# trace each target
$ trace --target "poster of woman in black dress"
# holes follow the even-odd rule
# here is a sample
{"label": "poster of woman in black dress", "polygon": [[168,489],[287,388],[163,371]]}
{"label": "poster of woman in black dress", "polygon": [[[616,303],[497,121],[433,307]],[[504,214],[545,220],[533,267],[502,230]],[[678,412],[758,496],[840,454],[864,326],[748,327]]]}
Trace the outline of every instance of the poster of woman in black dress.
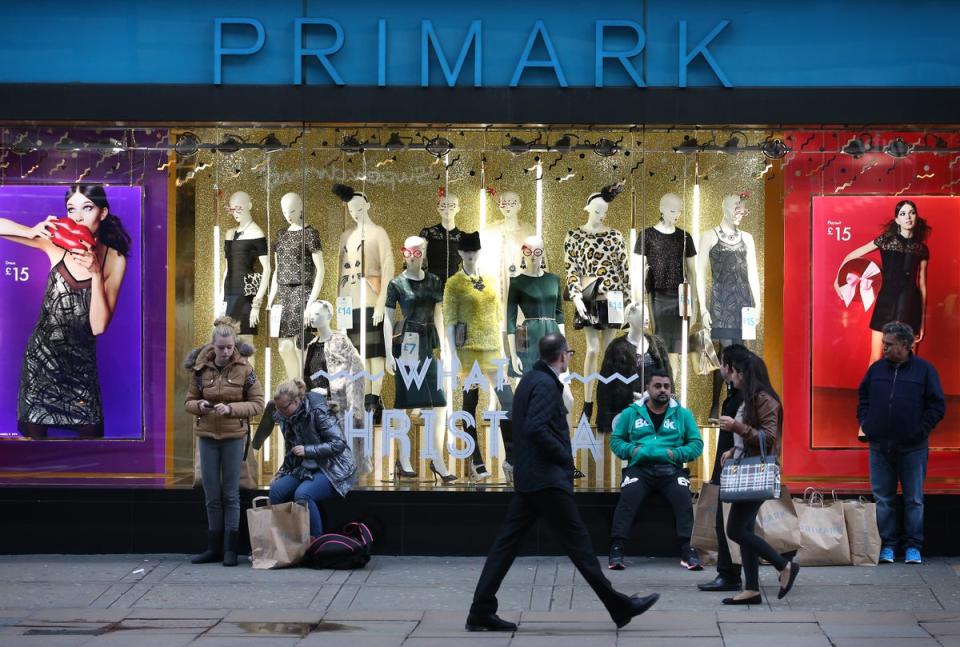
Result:
{"label": "poster of woman in black dress", "polygon": [[27,343],[20,372],[17,408],[17,430],[22,437],[46,440],[51,429],[64,430],[79,438],[94,439],[104,438],[104,420],[95,339],[106,331],[112,320],[126,269],[132,241],[121,221],[111,210],[104,186],[92,184],[77,184],[69,187],[65,196],[66,218],[51,216],[31,227],[0,217],[0,235],[13,242],[44,251],[50,262],[39,318]]}

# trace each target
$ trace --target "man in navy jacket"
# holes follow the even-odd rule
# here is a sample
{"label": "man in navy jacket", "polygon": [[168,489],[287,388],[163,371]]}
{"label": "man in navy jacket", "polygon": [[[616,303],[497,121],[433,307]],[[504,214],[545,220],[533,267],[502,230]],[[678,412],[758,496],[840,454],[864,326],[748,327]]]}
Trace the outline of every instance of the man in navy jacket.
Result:
{"label": "man in navy jacket", "polygon": [[516,631],[517,624],[498,618],[496,594],[527,533],[539,519],[543,519],[584,578],[601,600],[618,627],[624,626],[634,617],[649,609],[659,598],[658,594],[629,597],[616,591],[604,575],[593,552],[588,532],[582,521],[573,496],[574,463],[562,394],[563,388],[559,375],[567,370],[571,353],[563,335],[551,332],[539,341],[540,358],[533,370],[521,379],[514,396],[512,415],[514,435],[514,475],[515,493],[509,505],[506,519],[490,550],[478,582],[466,624],[467,631]]}
{"label": "man in navy jacket", "polygon": [[877,505],[877,521],[882,543],[880,562],[892,563],[899,541],[894,503],[899,480],[903,490],[904,524],[903,542],[906,563],[920,563],[923,540],[923,486],[927,467],[929,434],[945,415],[945,400],[937,371],[929,362],[912,354],[915,333],[909,325],[896,321],[883,326],[883,358],[872,364],[860,384],[857,415],[862,435],[870,444],[870,465],[871,485]]}

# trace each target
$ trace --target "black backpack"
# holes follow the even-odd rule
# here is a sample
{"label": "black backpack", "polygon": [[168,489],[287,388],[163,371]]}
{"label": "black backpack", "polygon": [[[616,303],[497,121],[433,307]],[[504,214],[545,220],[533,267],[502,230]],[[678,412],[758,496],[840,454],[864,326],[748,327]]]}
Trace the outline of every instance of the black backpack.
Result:
{"label": "black backpack", "polygon": [[334,532],[324,533],[312,540],[303,559],[302,566],[318,569],[329,569],[346,570],[362,568],[370,561],[373,536],[369,528],[363,522],[350,522],[345,525],[340,532]]}

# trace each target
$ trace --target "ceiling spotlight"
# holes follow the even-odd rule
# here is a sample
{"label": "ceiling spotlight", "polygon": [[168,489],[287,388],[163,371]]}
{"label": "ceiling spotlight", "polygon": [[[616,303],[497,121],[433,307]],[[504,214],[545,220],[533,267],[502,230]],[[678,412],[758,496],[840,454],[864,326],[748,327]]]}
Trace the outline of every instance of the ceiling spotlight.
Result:
{"label": "ceiling spotlight", "polygon": [[605,138],[601,138],[593,146],[594,153],[601,157],[608,157],[616,154],[621,150],[617,143]]}
{"label": "ceiling spotlight", "polygon": [[199,150],[200,140],[196,135],[191,132],[184,132],[178,136],[174,148],[175,152],[180,156],[185,157],[190,157],[196,154]]}
{"label": "ceiling spotlight", "polygon": [[260,145],[265,152],[274,152],[286,148],[282,143],[275,135],[274,133],[269,133],[260,141]]}
{"label": "ceiling spotlight", "polygon": [[673,147],[674,151],[680,153],[693,153],[698,151],[700,147],[696,138],[688,135],[684,135],[683,140],[680,145]]}
{"label": "ceiling spotlight", "polygon": [[884,147],[883,151],[892,157],[897,158],[902,158],[907,156],[911,152],[911,148],[902,138],[898,137],[890,142]]}
{"label": "ceiling spotlight", "polygon": [[238,152],[244,143],[243,139],[238,136],[231,134],[226,134],[221,143],[216,146],[215,150],[222,153],[232,154]]}
{"label": "ceiling spotlight", "polygon": [[557,140],[553,144],[549,146],[549,149],[557,151],[568,152],[573,148],[571,137],[579,139],[578,135],[565,134]]}
{"label": "ceiling spotlight", "polygon": [[779,139],[767,139],[760,147],[761,152],[769,159],[783,159],[792,149]]}
{"label": "ceiling spotlight", "polygon": [[860,158],[872,148],[872,141],[866,142],[858,136],[850,139],[841,149],[842,152],[856,159]]}
{"label": "ceiling spotlight", "polygon": [[446,138],[439,136],[429,140],[425,144],[425,150],[438,158],[442,157],[451,151],[455,146]]}
{"label": "ceiling spotlight", "polygon": [[390,151],[399,150],[405,147],[405,143],[401,138],[398,132],[392,132],[389,137],[385,145],[386,150]]}
{"label": "ceiling spotlight", "polygon": [[82,146],[81,144],[68,137],[65,137],[57,142],[55,145],[55,149],[59,151],[77,151],[81,150]]}
{"label": "ceiling spotlight", "polygon": [[363,146],[359,141],[355,135],[345,135],[340,146],[340,147],[343,152],[350,153],[355,153],[363,151]]}

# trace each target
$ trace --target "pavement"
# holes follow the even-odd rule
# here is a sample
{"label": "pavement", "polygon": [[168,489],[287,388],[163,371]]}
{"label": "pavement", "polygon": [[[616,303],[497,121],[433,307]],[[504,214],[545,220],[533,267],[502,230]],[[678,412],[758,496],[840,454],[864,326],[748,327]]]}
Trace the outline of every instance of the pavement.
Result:
{"label": "pavement", "polygon": [[791,594],[778,602],[776,574],[770,566],[760,569],[766,603],[756,607],[724,607],[719,600],[730,594],[698,592],[694,584],[713,578],[713,568],[698,573],[681,570],[677,559],[634,557],[624,572],[607,572],[617,589],[627,593],[659,591],[663,597],[653,609],[618,632],[587,585],[564,557],[529,557],[517,559],[501,589],[500,615],[520,624],[516,634],[472,634],[462,628],[483,558],[375,556],[366,569],[351,572],[299,569],[256,571],[244,560],[238,568],[190,564],[186,555],[37,556],[0,556],[0,646],[94,646],[299,647],[347,645],[351,647],[611,647],[623,645],[694,647],[727,645],[739,647],[881,647],[960,646],[960,558],[933,558],[918,566],[899,564],[870,567],[804,567]]}

